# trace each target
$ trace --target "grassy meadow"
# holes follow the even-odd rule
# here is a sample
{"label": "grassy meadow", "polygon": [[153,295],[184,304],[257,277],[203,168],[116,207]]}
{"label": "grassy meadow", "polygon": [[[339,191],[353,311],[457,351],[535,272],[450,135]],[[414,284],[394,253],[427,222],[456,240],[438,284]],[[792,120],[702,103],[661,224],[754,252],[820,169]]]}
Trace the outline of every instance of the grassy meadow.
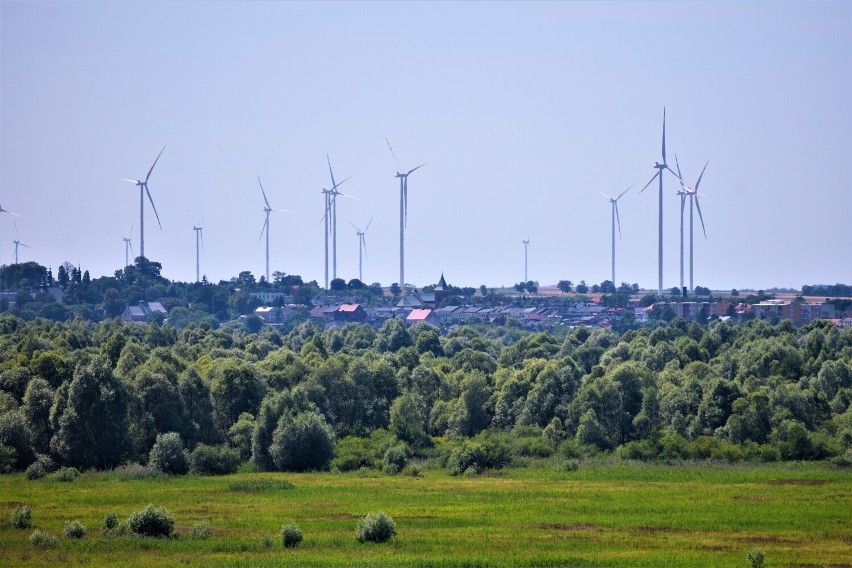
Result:
{"label": "grassy meadow", "polygon": [[[69,483],[43,479],[29,482],[22,474],[0,476],[3,523],[0,529],[0,565],[5,566],[525,566],[748,566],[747,552],[759,547],[766,555],[766,566],[852,566],[852,474],[820,464],[787,463],[762,465],[705,465],[591,464],[570,473],[541,468],[509,469],[471,477],[451,477],[441,470],[426,469],[422,477],[322,473],[300,474],[244,473],[220,477],[183,476],[164,479],[127,479],[115,473],[88,473]],[[106,513],[116,512],[121,520],[149,503],[167,508],[175,518],[180,538],[167,540],[103,536],[99,528]],[[359,544],[354,538],[357,519],[368,512],[383,511],[395,519],[398,536],[387,544]],[[280,527],[294,521],[305,535],[297,549],[283,549],[279,535]],[[8,518],[19,503],[33,507],[33,529],[13,529]],[[27,540],[34,528],[60,536],[57,548],[38,549]],[[84,540],[62,539],[63,521],[78,520],[89,529]],[[192,523],[210,521],[213,534],[207,541],[190,538]]]}

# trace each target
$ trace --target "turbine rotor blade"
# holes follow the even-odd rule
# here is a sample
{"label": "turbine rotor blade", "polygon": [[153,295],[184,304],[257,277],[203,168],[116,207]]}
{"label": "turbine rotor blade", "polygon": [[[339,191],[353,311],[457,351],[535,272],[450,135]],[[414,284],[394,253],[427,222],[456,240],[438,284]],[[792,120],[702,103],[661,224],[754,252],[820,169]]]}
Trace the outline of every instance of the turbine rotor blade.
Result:
{"label": "turbine rotor blade", "polygon": [[120,180],[132,183],[135,185],[139,185],[141,182],[138,180],[133,180],[125,178],[119,178]]}
{"label": "turbine rotor blade", "polygon": [[424,163],[408,171],[405,175],[406,177],[418,169],[428,164],[429,163]]}
{"label": "turbine rotor blade", "polygon": [[677,170],[677,177],[682,180],[682,176],[681,171],[679,167],[679,163],[677,158],[677,154],[675,153],[676,164]]}
{"label": "turbine rotor blade", "polygon": [[403,190],[404,199],[403,197],[404,205],[404,227],[407,228],[407,206],[408,202],[407,189],[407,177],[405,177],[403,184],[404,192]]}
{"label": "turbine rotor blade", "polygon": [[386,142],[391,152],[397,167],[397,168],[400,173],[403,169],[390,143],[386,137],[385,138]]}
{"label": "turbine rotor blade", "polygon": [[267,216],[263,225],[258,240],[259,242],[263,236],[264,232],[267,230],[268,226],[269,218],[267,213]]}
{"label": "turbine rotor blade", "polygon": [[361,236],[361,240],[364,252],[365,257],[367,257],[367,250],[365,236],[362,232]]}
{"label": "turbine rotor blade", "polygon": [[364,203],[367,203],[364,200],[354,196],[340,192],[336,192],[336,195],[339,195],[345,197]]}
{"label": "turbine rotor blade", "polygon": [[614,209],[615,211],[616,217],[619,233],[619,239],[622,239],[621,238],[620,218],[618,209],[617,202],[613,202]]}
{"label": "turbine rotor blade", "polygon": [[147,184],[145,184],[145,190],[149,198],[149,200],[153,209],[158,222],[158,224],[161,230],[162,230],[162,228],[158,213],[154,204],[152,197],[148,188]]}
{"label": "turbine rotor blade", "polygon": [[625,194],[636,185],[638,184],[638,182],[634,182],[634,183],[620,194],[619,195],[615,200],[616,201],[617,201]]}
{"label": "turbine rotor blade", "polygon": [[705,164],[704,168],[703,168],[701,173],[695,186],[694,191],[697,192],[702,178],[707,166],[708,164],[709,166],[709,159]]}
{"label": "turbine rotor blade", "polygon": [[270,209],[269,211],[274,212],[283,212],[292,214],[296,214],[296,212],[291,210],[274,209]]}
{"label": "turbine rotor blade", "polygon": [[327,152],[327,158],[329,169],[330,175],[332,182],[332,186],[335,187],[337,186],[336,182],[335,182],[329,155]]}
{"label": "turbine rotor blade", "polygon": [[702,227],[702,230],[704,234],[704,235],[706,239],[706,229],[704,223],[699,201],[699,200],[696,194],[695,201],[696,207],[698,212]]}
{"label": "turbine rotor blade", "polygon": [[362,232],[354,223],[350,222],[350,226],[351,224],[356,230],[356,234],[361,234]]}
{"label": "turbine rotor blade", "polygon": [[166,147],[165,145],[158,155],[148,172],[148,173],[145,179],[145,180],[146,185],[155,166]]}
{"label": "turbine rotor blade", "polygon": [[642,190],[640,190],[639,194],[641,194],[660,174],[662,170],[658,170],[648,183],[644,186]]}
{"label": "turbine rotor blade", "polygon": [[599,190],[596,190],[597,192],[608,199],[612,200],[611,196],[608,195]]}
{"label": "turbine rotor blade", "polygon": [[369,227],[372,222],[373,218],[371,218],[368,223],[363,232],[364,232],[365,234]]}
{"label": "turbine rotor blade", "polygon": [[266,195],[265,196],[265,191],[262,185],[259,175],[258,176],[258,180],[266,206],[267,208],[271,208]]}

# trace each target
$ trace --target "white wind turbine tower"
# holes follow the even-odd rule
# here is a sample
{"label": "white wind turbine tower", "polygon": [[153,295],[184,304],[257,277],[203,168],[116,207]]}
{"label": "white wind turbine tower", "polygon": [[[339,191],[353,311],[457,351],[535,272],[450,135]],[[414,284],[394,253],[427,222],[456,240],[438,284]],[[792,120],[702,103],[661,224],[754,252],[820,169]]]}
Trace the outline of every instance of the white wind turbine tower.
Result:
{"label": "white wind turbine tower", "polygon": [[18,264],[18,247],[21,246],[28,248],[31,248],[19,240],[19,236],[17,228],[16,223],[15,224],[16,239],[12,241],[15,246],[15,264]]}
{"label": "white wind turbine tower", "polygon": [[[693,203],[697,209],[705,238],[706,238],[706,231],[700,207],[699,196],[698,189],[709,161],[708,159],[693,189],[681,181],[681,190],[677,192],[681,199],[681,245],[680,249],[681,253],[681,290],[683,286],[683,215],[686,196],[690,199],[690,218],[689,235],[690,239],[689,262],[689,290],[694,293],[693,272],[693,254],[694,250],[693,245],[694,241],[693,222]],[[680,171],[676,156],[676,165],[678,165],[678,174]]]}
{"label": "white wind turbine tower", "polygon": [[287,210],[275,209],[271,208],[260,179],[258,174],[258,180],[265,204],[263,211],[265,212],[265,221],[258,240],[263,237],[265,231],[266,236],[265,259],[265,277],[267,282],[269,282],[269,231],[270,227],[269,218],[271,212],[277,212],[294,213],[293,211]]}
{"label": "white wind turbine tower", "polygon": [[662,145],[662,163],[656,162],[654,167],[659,171],[648,182],[639,193],[641,193],[659,176],[659,198],[658,229],[659,233],[658,248],[658,295],[662,295],[663,285],[663,172],[667,170],[680,180],[680,177],[667,165],[666,160],[665,125],[665,106],[664,108]]}
{"label": "white wind turbine tower", "polygon": [[166,147],[165,145],[152,165],[147,174],[144,181],[121,178],[121,180],[136,184],[140,189],[140,256],[145,258],[144,245],[144,197],[147,192],[147,194],[161,230],[162,228],[157,211],[150,193],[148,186],[148,181],[155,166]]}
{"label": "white wind turbine tower", "polygon": [[529,229],[528,231],[527,239],[522,241],[524,248],[524,281],[525,283],[529,281],[528,276],[528,245],[530,244],[529,233]]}
{"label": "white wind turbine tower", "polygon": [[329,201],[328,207],[331,214],[330,220],[331,224],[332,242],[332,279],[337,279],[336,266],[336,239],[337,227],[336,204],[337,196],[340,195],[358,201],[364,201],[351,195],[345,194],[339,191],[338,187],[351,178],[351,176],[338,183],[335,182],[329,155],[327,153],[327,158],[332,185],[330,190],[324,190],[324,194],[327,191],[327,198]]}
{"label": "white wind turbine tower", "polygon": [[128,249],[131,253],[133,251],[131,241],[133,225],[131,225],[130,233],[130,237],[123,238],[125,245],[125,267],[129,266],[129,258]]}
{"label": "white wind turbine tower", "polygon": [[[202,221],[198,226],[193,226],[193,230],[195,231],[196,235],[196,283],[200,282],[200,253],[199,242],[203,247],[203,218]],[[268,269],[268,263],[267,265],[267,271]]]}
{"label": "white wind turbine tower", "polygon": [[621,238],[620,219],[617,203],[620,198],[636,185],[636,183],[634,183],[615,198],[613,198],[603,192],[597,191],[600,193],[610,201],[612,210],[612,221],[611,228],[612,240],[611,267],[612,273],[611,280],[614,286],[617,286],[615,277],[616,255],[616,240],[615,236],[617,224],[618,228],[619,239]]}
{"label": "white wind turbine tower", "polygon": [[25,218],[21,215],[17,213],[12,212],[3,208],[1,204],[0,207],[0,215],[2,215],[2,213],[6,213],[13,216],[24,219]]}
{"label": "white wind turbine tower", "polygon": [[399,285],[404,294],[405,291],[404,262],[404,232],[407,226],[407,183],[409,175],[418,169],[426,165],[426,163],[420,165],[402,174],[404,169],[401,165],[387,138],[386,142],[395,160],[398,170],[395,176],[400,179],[400,272]]}
{"label": "white wind turbine tower", "polygon": [[363,284],[362,267],[362,251],[364,256],[366,255],[366,251],[365,234],[369,227],[372,221],[372,217],[363,231],[356,226],[352,223],[350,223],[356,230],[356,234],[359,239],[359,279]]}

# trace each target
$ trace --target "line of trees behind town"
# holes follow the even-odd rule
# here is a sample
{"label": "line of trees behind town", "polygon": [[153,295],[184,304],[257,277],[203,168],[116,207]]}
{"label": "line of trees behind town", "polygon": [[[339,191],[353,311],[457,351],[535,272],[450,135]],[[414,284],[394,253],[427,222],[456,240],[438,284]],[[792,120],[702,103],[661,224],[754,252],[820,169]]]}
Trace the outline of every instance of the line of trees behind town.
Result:
{"label": "line of trees behind town", "polygon": [[0,467],[19,470],[33,466],[107,469],[168,454],[165,442],[184,447],[200,470],[215,471],[218,458],[233,464],[248,460],[259,470],[349,469],[378,466],[399,469],[411,456],[436,460],[457,472],[551,456],[574,459],[602,452],[639,460],[705,458],[736,460],[801,460],[849,456],[852,437],[852,332],[820,320],[796,329],[788,321],[700,324],[679,318],[617,335],[610,330],[581,327],[556,333],[534,333],[515,326],[462,326],[445,335],[424,323],[407,329],[401,320],[388,320],[380,329],[356,324],[322,330],[306,321],[287,333],[266,327],[259,333],[191,324],[178,331],[168,324],[37,320],[31,322],[0,314]]}

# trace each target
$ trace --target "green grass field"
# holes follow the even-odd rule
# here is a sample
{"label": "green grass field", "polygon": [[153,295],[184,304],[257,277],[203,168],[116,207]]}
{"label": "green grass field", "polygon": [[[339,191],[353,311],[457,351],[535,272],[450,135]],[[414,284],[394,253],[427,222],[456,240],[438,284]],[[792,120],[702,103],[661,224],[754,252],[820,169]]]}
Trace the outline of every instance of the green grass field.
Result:
{"label": "green grass field", "polygon": [[[223,477],[189,477],[126,480],[113,473],[86,473],[73,482],[29,481],[21,474],[0,476],[3,522],[0,531],[0,566],[88,565],[93,566],[692,566],[748,566],[747,552],[758,547],[766,554],[766,566],[852,566],[852,473],[819,464],[786,464],[729,466],[699,464],[676,466],[609,464],[587,466],[570,473],[531,468],[489,472],[479,477],[451,477],[442,471],[428,470],[419,478],[373,474],[240,474]],[[168,540],[102,536],[99,529],[105,513],[116,512],[122,520],[149,503],[167,508],[175,517],[181,538]],[[380,510],[396,519],[398,536],[388,544],[360,544],[353,538],[358,517]],[[8,520],[16,504],[33,506],[33,527],[60,536],[58,548],[38,550],[27,540],[33,529],[13,529]],[[278,535],[281,525],[295,521],[305,536],[299,549],[283,549]],[[89,528],[84,540],[61,539],[65,520],[79,520]],[[190,525],[200,521],[212,522],[213,534],[207,541],[189,538]],[[285,480],[296,486],[290,489],[275,483],[256,492],[233,484],[257,480]]]}

